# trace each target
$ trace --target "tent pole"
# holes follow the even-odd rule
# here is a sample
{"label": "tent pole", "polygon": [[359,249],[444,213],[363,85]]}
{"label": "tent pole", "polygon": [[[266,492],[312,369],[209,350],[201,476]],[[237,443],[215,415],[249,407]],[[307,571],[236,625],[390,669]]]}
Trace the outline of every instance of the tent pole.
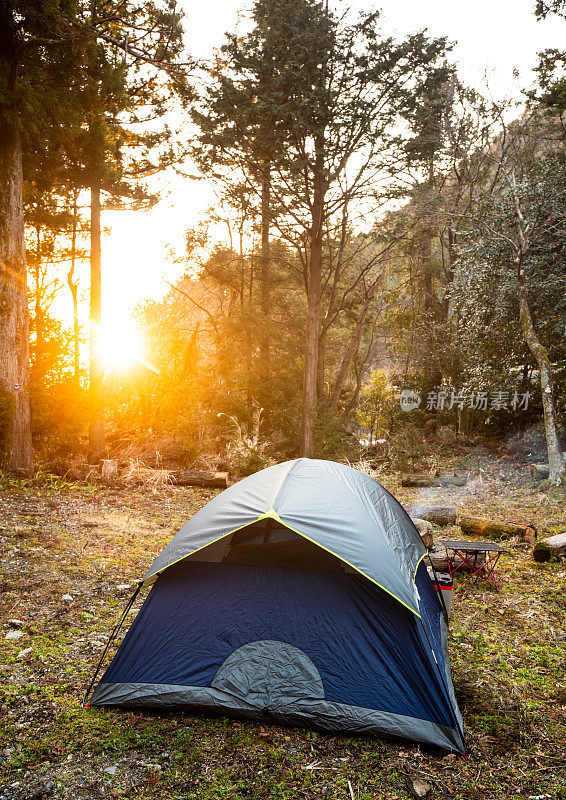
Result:
{"label": "tent pole", "polygon": [[438,662],[423,621],[421,617],[419,617],[420,622],[435,663],[441,679],[442,684],[446,692],[450,707],[453,713],[456,727],[461,738],[464,749],[464,754],[467,758],[467,747],[462,726],[461,726],[456,713],[452,705],[452,702],[445,678]]}
{"label": "tent pole", "polygon": [[140,591],[142,585],[138,584],[133,594],[130,598],[121,616],[115,626],[110,636],[96,667],[94,674],[83,697],[82,706],[83,708],[88,705],[87,698],[93,687],[104,659],[112,643],[124,621],[136,598]]}

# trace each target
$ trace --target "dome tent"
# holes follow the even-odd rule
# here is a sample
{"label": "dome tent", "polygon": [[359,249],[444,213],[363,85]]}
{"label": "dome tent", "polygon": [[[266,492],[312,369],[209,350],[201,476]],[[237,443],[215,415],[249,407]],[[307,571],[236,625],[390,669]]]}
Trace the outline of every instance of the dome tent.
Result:
{"label": "dome tent", "polygon": [[422,559],[427,552],[414,525],[398,501],[377,482],[357,470],[338,463],[304,458],[272,466],[248,477],[219,494],[191,518],[155,560],[137,588],[154,585],[94,693],[90,705],[159,708],[177,707],[306,725],[323,730],[388,734],[465,752],[462,725],[453,690],[446,645],[447,631],[443,610]]}

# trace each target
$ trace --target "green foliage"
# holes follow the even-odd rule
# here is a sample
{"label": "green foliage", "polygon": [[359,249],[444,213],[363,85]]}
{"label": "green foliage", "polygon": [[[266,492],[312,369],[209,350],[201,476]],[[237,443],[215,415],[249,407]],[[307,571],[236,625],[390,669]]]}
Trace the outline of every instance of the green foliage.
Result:
{"label": "green foliage", "polygon": [[77,18],[78,6],[73,0],[10,0],[2,4],[0,12],[0,32],[2,40],[2,54],[0,58],[0,122],[20,130],[25,144],[40,147],[47,130],[53,130],[62,123],[67,112],[65,104],[72,79],[73,71],[77,67],[78,39],[72,27]]}
{"label": "green foliage", "polygon": [[314,457],[333,460],[356,460],[359,455],[359,439],[348,430],[343,420],[336,413],[326,405],[321,403],[318,410],[314,432]]}
{"label": "green foliage", "polygon": [[364,385],[356,412],[356,417],[365,435],[367,435],[371,445],[377,438],[385,438],[390,431],[393,417],[398,408],[395,389],[391,384],[384,370],[377,370],[372,372],[369,378]]}
{"label": "green foliage", "polygon": [[422,430],[408,424],[405,429],[396,434],[391,441],[389,452],[389,457],[392,467],[402,472],[414,472],[421,466],[421,462],[428,449],[425,445]]}
{"label": "green foliage", "polygon": [[[533,364],[520,329],[517,294],[517,275],[512,244],[516,226],[514,197],[504,188],[500,194],[487,200],[478,211],[477,224],[467,233],[465,246],[460,248],[460,260],[452,296],[460,316],[459,338],[467,379],[487,387],[506,386],[513,375],[518,376],[524,364]],[[562,157],[548,157],[528,166],[518,180],[517,189],[523,214],[530,231],[530,245],[524,264],[530,308],[539,337],[548,349],[552,362],[562,365],[566,357],[566,252],[562,233],[566,218],[566,164]],[[558,377],[560,405],[565,402],[563,376],[559,370]]]}
{"label": "green foliage", "polygon": [[539,62],[536,69],[538,92],[531,92],[530,96],[538,101],[551,112],[561,118],[566,109],[566,51],[560,51],[556,49],[548,49],[539,54]]}
{"label": "green foliage", "polygon": [[545,19],[548,15],[553,14],[564,17],[565,16],[566,4],[565,0],[536,0],[535,13],[538,19]]}
{"label": "green foliage", "polygon": [[275,463],[268,455],[269,442],[260,440],[261,410],[257,408],[253,424],[248,431],[239,423],[236,417],[228,417],[222,413],[217,416],[226,417],[229,423],[228,442],[226,448],[226,454],[230,464],[238,474],[243,476],[251,474]]}
{"label": "green foliage", "polygon": [[48,269],[42,269],[36,261],[34,272],[35,276],[30,293],[30,402],[32,417],[32,434],[35,447],[43,455],[47,454],[66,456],[80,451],[87,410],[85,389],[80,382],[80,376],[74,375],[74,353],[72,336],[59,320],[52,316],[52,303],[60,288],[56,279],[50,280]]}

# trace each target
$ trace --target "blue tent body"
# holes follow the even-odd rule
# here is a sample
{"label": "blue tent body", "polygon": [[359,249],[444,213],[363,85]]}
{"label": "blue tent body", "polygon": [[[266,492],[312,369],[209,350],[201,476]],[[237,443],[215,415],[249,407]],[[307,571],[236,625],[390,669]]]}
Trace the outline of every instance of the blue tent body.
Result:
{"label": "blue tent body", "polygon": [[446,646],[447,631],[443,610],[423,560],[426,550],[407,513],[383,487],[361,472],[332,462],[301,459],[270,467],[230,487],[197,513],[160,554],[140,584],[153,587],[91,699],[91,705],[160,708],[184,708],[309,726],[328,731],[382,733],[439,745],[458,752],[465,752],[461,719],[454,695]]}

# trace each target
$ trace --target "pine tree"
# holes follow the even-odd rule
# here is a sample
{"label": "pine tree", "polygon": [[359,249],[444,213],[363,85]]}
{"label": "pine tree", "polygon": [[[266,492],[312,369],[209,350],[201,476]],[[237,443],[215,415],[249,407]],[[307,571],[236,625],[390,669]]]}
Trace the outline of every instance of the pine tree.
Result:
{"label": "pine tree", "polygon": [[73,0],[1,0],[0,7],[0,382],[1,395],[0,400],[6,411],[7,423],[3,444],[5,463],[8,468],[29,472],[33,463],[29,403],[29,328],[27,298],[27,279],[24,244],[23,193],[23,153],[26,148],[41,148],[41,141],[47,129],[61,126],[65,113],[65,100],[79,45],[78,31],[72,26],[77,12]]}
{"label": "pine tree", "polygon": [[[186,64],[182,63],[181,17],[172,0],[160,2],[100,2],[93,0],[79,5],[72,0],[1,0],[0,5],[0,262],[3,268],[0,277],[0,384],[7,420],[4,445],[7,467],[28,471],[33,467],[29,411],[29,348],[22,192],[24,151],[46,152],[46,143],[58,138],[60,146],[72,153],[71,162],[82,167],[91,190],[92,278],[91,318],[97,323],[100,317],[100,194],[111,171],[106,169],[110,150],[118,163],[122,144],[136,140],[136,135],[115,124],[120,113],[131,112],[132,122],[136,122],[136,110],[146,108],[163,114],[172,90],[185,102],[187,98]],[[100,419],[101,370],[95,359],[93,374],[93,419]],[[159,139],[159,135],[137,138],[141,150],[140,163],[145,175],[152,167],[146,153]],[[78,142],[81,153],[88,154],[83,164],[74,147]],[[124,176],[112,176],[111,183],[120,183]],[[160,166],[167,164],[167,155],[161,154]],[[109,115],[103,104],[110,101]],[[81,178],[74,188],[82,188]]]}
{"label": "pine tree", "polygon": [[[430,40],[420,33],[398,42],[379,34],[378,13],[363,15],[354,24],[335,17],[319,0],[258,0],[254,8],[255,27],[247,37],[232,39],[224,52],[227,61],[220,68],[232,74],[228,83],[220,72],[200,126],[208,133],[214,129],[217,98],[221,98],[226,122],[224,127],[235,163],[244,164],[251,150],[232,145],[234,132],[245,145],[254,141],[254,120],[272,120],[269,126],[277,140],[276,154],[270,161],[270,194],[277,211],[277,225],[280,235],[295,246],[302,262],[307,311],[304,360],[301,453],[308,456],[313,452],[319,378],[319,352],[322,290],[325,277],[324,241],[328,231],[343,217],[344,206],[370,199],[387,168],[392,168],[399,156],[399,122],[408,98],[423,81],[444,68],[445,39]],[[242,89],[236,109],[230,113],[231,90],[234,84]],[[223,137],[213,137],[210,145],[222,152]]]}
{"label": "pine tree", "polygon": [[[176,156],[167,125],[155,126],[155,120],[165,116],[175,95],[184,104],[190,96],[187,81],[187,64],[182,63],[182,38],[181,15],[171,0],[162,2],[126,3],[117,0],[101,4],[96,0],[89,0],[84,9],[83,23],[89,34],[80,69],[76,71],[74,84],[75,108],[79,110],[67,140],[67,152],[71,182],[75,189],[88,189],[90,196],[90,373],[89,378],[90,400],[89,445],[91,458],[95,460],[104,452],[103,369],[97,343],[97,337],[102,317],[102,269],[101,214],[104,196],[111,197],[114,208],[118,203],[133,206],[152,203],[157,199],[140,183],[148,176],[168,166]],[[152,120],[151,131],[143,129],[146,118]]]}

